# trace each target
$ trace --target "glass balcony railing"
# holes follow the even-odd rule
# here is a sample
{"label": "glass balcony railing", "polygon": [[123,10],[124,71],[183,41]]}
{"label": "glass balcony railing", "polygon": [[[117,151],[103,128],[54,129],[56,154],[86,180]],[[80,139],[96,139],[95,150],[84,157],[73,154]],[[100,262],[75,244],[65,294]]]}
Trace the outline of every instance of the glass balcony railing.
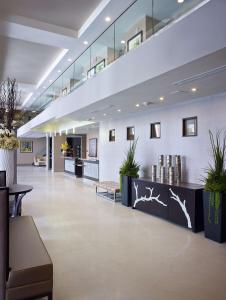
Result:
{"label": "glass balcony railing", "polygon": [[184,14],[204,0],[137,0],[112,24],[108,27],[106,31],[98,38],[80,55],[76,61],[72,63],[56,81],[52,83],[34,103],[31,110],[43,110],[49,103],[70,93],[75,89],[82,85],[85,81],[103,71],[105,67],[130,51],[140,46],[144,41],[179,17]]}

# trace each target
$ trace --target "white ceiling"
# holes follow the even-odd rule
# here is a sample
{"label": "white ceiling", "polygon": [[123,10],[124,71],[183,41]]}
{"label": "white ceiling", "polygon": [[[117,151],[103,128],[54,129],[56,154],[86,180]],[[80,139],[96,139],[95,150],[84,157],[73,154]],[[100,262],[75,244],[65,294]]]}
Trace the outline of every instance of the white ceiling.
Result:
{"label": "white ceiling", "polygon": [[[72,63],[68,59],[74,60],[83,52],[86,47],[83,43],[84,39],[92,42],[99,34],[104,31],[109,24],[104,21],[105,15],[111,15],[113,21],[127,7],[130,5],[133,0],[101,0],[48,0],[44,1],[30,0],[0,0],[0,81],[9,76],[15,77],[23,90],[21,102],[24,102],[32,92],[34,97],[29,98],[31,102],[38,97],[59,75],[58,70],[64,70]],[[43,79],[42,83],[39,88],[37,85]],[[69,49],[67,52],[63,49]]]}
{"label": "white ceiling", "polygon": [[6,78],[8,76],[16,78],[18,82],[29,85],[35,85],[39,80],[41,76],[44,72],[48,64],[55,59],[60,52],[60,49],[56,48],[56,47],[33,43],[21,40],[4,37],[0,36],[0,44],[1,62],[2,62],[0,71],[2,78]]}
{"label": "white ceiling", "polygon": [[102,0],[48,0],[44,1],[40,0],[4,0],[0,2],[0,10],[2,14],[7,15],[17,15],[31,19],[58,26],[63,27],[74,30],[79,30],[90,15]]}

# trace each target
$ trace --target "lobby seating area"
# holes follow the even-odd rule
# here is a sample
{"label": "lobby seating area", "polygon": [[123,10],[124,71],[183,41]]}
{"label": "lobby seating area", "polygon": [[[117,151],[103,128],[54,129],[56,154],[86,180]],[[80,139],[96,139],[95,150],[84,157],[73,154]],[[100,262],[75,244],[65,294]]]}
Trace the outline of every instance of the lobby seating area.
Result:
{"label": "lobby seating area", "polygon": [[1,0],[0,5],[0,300],[226,300],[226,81],[226,0],[44,0]]}
{"label": "lobby seating area", "polygon": [[53,265],[50,257],[43,243],[32,217],[28,216],[9,217],[9,189],[6,187],[1,187],[0,190],[0,268],[0,299],[14,300],[21,299],[30,299],[48,296],[48,300],[52,300],[53,278]]}
{"label": "lobby seating area", "polygon": [[59,173],[46,172],[43,168],[18,167],[18,181],[23,180],[34,186],[34,190],[23,200],[23,215],[32,215],[42,238],[54,264],[54,279],[53,299],[60,300],[66,299],[70,300],[81,299],[93,300],[108,299],[150,300],[150,296],[154,299],[162,299],[187,300],[194,299],[205,300],[215,295],[217,289],[218,300],[224,300],[226,296],[225,285],[225,267],[224,262],[226,258],[225,244],[221,245],[204,238],[204,232],[194,234],[192,231],[157,217],[124,206],[120,203],[115,203],[95,195],[95,187],[78,179]]}
{"label": "lobby seating area", "polygon": [[42,166],[46,166],[46,157],[44,156],[35,156],[34,159],[34,166],[38,166],[38,167]]}

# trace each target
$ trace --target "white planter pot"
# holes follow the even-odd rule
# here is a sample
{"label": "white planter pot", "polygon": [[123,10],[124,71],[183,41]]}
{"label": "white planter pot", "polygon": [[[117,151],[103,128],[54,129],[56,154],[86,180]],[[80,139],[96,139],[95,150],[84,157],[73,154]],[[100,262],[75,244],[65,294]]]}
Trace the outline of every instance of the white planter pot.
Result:
{"label": "white planter pot", "polygon": [[11,186],[14,182],[14,150],[10,150],[0,149],[0,169],[1,171],[4,170],[6,171],[6,186]]}

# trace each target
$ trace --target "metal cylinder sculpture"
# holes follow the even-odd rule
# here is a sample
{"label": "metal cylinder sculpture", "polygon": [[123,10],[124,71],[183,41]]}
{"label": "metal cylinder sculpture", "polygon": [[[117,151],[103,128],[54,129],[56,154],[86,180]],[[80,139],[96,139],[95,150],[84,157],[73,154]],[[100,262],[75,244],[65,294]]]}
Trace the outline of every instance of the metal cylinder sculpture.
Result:
{"label": "metal cylinder sculpture", "polygon": [[161,166],[160,171],[160,182],[163,183],[165,182],[165,167],[163,166]]}
{"label": "metal cylinder sculpture", "polygon": [[157,173],[157,166],[156,165],[152,165],[151,168],[151,177],[152,181],[156,181]]}
{"label": "metal cylinder sculpture", "polygon": [[158,176],[159,180],[161,176],[161,167],[164,166],[164,155],[159,155],[158,162]]}
{"label": "metal cylinder sculpture", "polygon": [[181,156],[179,155],[175,155],[175,168],[176,182],[179,183],[181,182],[181,175],[182,171],[181,164]]}
{"label": "metal cylinder sculpture", "polygon": [[175,179],[174,176],[174,167],[170,166],[168,170],[168,180],[170,185],[172,185],[173,184]]}
{"label": "metal cylinder sculpture", "polygon": [[170,180],[169,179],[169,169],[172,165],[172,155],[167,155],[166,158],[166,179]]}

